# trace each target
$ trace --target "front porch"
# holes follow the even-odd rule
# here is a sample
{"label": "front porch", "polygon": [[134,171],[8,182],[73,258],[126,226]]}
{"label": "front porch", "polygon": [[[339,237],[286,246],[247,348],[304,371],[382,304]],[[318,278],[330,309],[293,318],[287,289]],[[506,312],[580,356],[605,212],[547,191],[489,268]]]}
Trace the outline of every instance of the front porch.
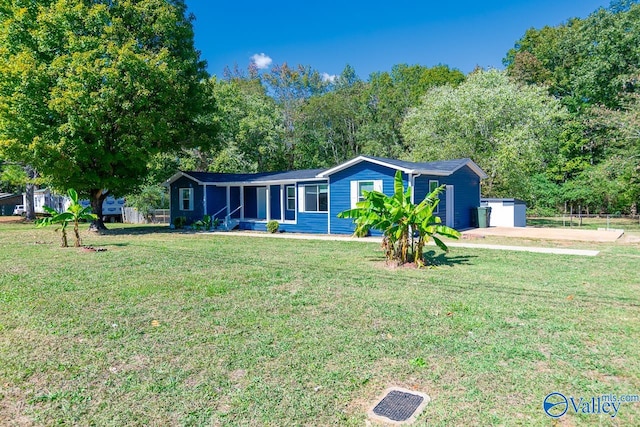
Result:
{"label": "front porch", "polygon": [[[296,224],[296,185],[283,183],[272,185],[207,185],[206,193],[210,198],[205,199],[205,211],[210,213],[213,218],[217,218],[222,221],[228,218],[240,221],[240,228],[247,229],[255,229],[251,227],[246,227],[242,224],[257,223],[265,224],[271,220],[275,220],[282,224]],[[211,201],[211,207],[207,206]]]}

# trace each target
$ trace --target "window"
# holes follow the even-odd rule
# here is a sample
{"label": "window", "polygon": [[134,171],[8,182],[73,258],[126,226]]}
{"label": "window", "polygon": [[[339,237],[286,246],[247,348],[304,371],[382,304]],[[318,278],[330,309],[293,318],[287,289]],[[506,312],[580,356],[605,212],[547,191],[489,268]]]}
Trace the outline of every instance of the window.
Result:
{"label": "window", "polygon": [[350,199],[351,209],[356,208],[357,203],[364,200],[363,191],[372,191],[383,192],[383,180],[364,180],[360,181],[354,180],[350,182]]}
{"label": "window", "polygon": [[[429,180],[429,194],[440,186],[438,180]],[[439,205],[438,205],[433,212],[437,214],[439,210]]]}
{"label": "window", "polygon": [[359,181],[358,184],[358,202],[362,201],[365,199],[364,195],[364,191],[370,192],[374,190],[374,182],[372,181]]}
{"label": "window", "polygon": [[286,189],[286,209],[290,211],[295,211],[296,202],[295,197],[295,186],[287,186]]}
{"label": "window", "polygon": [[308,185],[304,186],[304,199],[305,197],[304,210],[306,212],[328,212],[328,185],[324,184],[325,185]]}
{"label": "window", "polygon": [[192,211],[194,203],[193,196],[193,188],[180,188],[179,191],[179,196],[180,210],[185,211]]}

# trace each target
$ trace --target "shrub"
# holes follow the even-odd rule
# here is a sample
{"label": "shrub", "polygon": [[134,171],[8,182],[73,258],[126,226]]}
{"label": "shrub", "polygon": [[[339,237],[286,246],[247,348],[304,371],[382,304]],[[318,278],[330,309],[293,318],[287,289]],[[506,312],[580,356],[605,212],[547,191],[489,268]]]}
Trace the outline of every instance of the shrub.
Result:
{"label": "shrub", "polygon": [[212,225],[212,220],[210,215],[204,215],[202,221],[202,225],[203,223],[204,230],[208,231],[211,229]]}
{"label": "shrub", "polygon": [[185,226],[187,221],[186,217],[182,216],[174,218],[173,223],[176,229],[180,229],[184,227]]}
{"label": "shrub", "polygon": [[273,220],[272,220],[267,223],[267,231],[271,232],[269,233],[274,233],[278,232],[279,228],[279,224],[277,221]]}

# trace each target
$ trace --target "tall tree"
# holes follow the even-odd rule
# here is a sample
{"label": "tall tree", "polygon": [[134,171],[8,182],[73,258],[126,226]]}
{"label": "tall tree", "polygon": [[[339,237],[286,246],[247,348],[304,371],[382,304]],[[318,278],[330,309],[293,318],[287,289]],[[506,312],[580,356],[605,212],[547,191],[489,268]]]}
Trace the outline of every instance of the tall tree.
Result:
{"label": "tall tree", "polygon": [[532,86],[521,86],[511,82],[503,71],[491,70],[474,72],[465,82],[455,89],[449,86],[438,87],[431,90],[423,97],[422,104],[409,112],[403,125],[403,134],[411,149],[411,157],[415,160],[438,160],[465,157],[473,158],[490,175],[483,185],[483,193],[488,196],[529,198],[529,183],[527,178],[546,166],[545,153],[554,153],[562,122],[566,117],[566,112],[557,100],[547,94],[545,89]]}
{"label": "tall tree", "polygon": [[285,135],[284,139],[285,147],[289,154],[287,168],[295,168],[296,158],[296,146],[298,142],[295,136],[295,128],[294,124],[301,106],[311,97],[325,93],[330,86],[330,82],[324,79],[320,73],[308,66],[299,65],[294,68],[286,63],[274,66],[269,72],[263,74],[261,78],[268,94],[274,98],[280,108]]}
{"label": "tall tree", "polygon": [[[213,108],[202,80],[207,76],[193,43],[192,16],[188,15],[184,0],[95,1],[69,0],[18,1],[0,0],[0,150],[7,158],[32,165],[57,189],[76,188],[82,197],[89,197],[94,214],[102,215],[102,203],[108,194],[124,195],[142,183],[150,157],[158,152],[176,150],[184,146],[208,143],[212,130],[209,120],[199,120],[199,115]],[[105,228],[100,218],[94,226]]]}
{"label": "tall tree", "polygon": [[335,79],[333,91],[319,96],[312,97],[301,106],[294,125],[296,138],[298,142],[296,147],[295,166],[299,168],[327,167],[340,163],[361,153],[361,142],[359,138],[359,131],[365,120],[362,106],[365,93],[365,85],[357,76],[353,68],[347,65],[340,76]]}
{"label": "tall tree", "polygon": [[431,88],[444,85],[456,87],[465,80],[465,76],[459,70],[451,69],[445,65],[439,65],[430,68],[418,65],[399,64],[394,66],[391,72],[374,73],[370,77],[367,89],[367,98],[362,105],[366,105],[364,122],[359,131],[359,138],[362,142],[363,152],[367,154],[388,157],[400,157],[405,153],[406,148],[401,130],[402,121],[408,110],[419,105],[423,95]]}

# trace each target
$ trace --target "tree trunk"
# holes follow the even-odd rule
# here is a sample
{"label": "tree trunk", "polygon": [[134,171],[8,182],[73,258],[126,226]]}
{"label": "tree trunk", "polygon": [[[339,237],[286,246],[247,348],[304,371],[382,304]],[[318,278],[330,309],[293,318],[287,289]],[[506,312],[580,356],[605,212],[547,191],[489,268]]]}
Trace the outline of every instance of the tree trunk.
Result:
{"label": "tree trunk", "polygon": [[109,192],[103,193],[103,189],[91,189],[90,192],[90,202],[93,213],[97,215],[98,218],[91,223],[89,230],[92,231],[98,231],[107,230],[107,229],[103,221],[103,215],[102,208],[103,202],[106,198]]}
{"label": "tree trunk", "polygon": [[31,166],[26,166],[24,169],[27,175],[27,184],[26,184],[24,205],[25,211],[25,216],[26,220],[31,221],[35,221],[36,219],[35,211],[34,200],[35,187],[34,180],[37,176],[36,172]]}

